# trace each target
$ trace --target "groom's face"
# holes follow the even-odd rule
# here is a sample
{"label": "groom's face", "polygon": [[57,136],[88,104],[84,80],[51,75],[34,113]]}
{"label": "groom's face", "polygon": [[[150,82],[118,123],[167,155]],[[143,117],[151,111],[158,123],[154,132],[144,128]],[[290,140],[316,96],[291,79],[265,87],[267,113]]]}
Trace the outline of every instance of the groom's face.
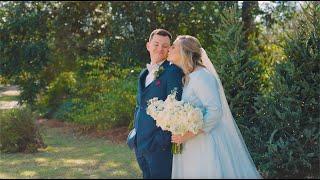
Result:
{"label": "groom's face", "polygon": [[147,42],[147,50],[149,51],[151,60],[153,63],[157,63],[162,61],[166,59],[168,54],[168,52],[170,45],[170,38],[167,36],[163,36],[155,34],[149,42]]}

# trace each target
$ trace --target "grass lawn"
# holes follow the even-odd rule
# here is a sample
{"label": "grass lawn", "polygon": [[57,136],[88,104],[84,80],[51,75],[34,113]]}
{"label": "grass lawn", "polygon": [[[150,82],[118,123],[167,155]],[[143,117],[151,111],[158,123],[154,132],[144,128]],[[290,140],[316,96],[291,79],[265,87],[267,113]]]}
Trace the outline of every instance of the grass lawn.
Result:
{"label": "grass lawn", "polygon": [[1,98],[0,96],[0,101],[18,101],[19,100],[19,96],[2,96]]}
{"label": "grass lawn", "polygon": [[51,128],[43,127],[42,129],[45,143],[48,147],[35,154],[25,154],[21,153],[13,154],[7,154],[1,153],[0,164],[0,179],[9,178],[63,178],[113,178],[117,179],[122,178],[142,178],[142,176],[133,152],[128,148],[126,144],[115,144],[103,138],[92,138],[84,136],[76,136],[71,132],[66,131],[61,128]]}

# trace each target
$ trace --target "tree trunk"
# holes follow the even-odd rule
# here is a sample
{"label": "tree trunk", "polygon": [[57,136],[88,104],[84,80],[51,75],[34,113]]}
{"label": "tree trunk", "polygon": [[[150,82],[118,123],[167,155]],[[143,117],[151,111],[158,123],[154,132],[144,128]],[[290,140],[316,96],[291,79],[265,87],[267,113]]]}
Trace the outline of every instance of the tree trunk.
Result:
{"label": "tree trunk", "polygon": [[[256,30],[255,27],[254,21],[255,15],[259,7],[258,5],[258,1],[243,1],[242,8],[242,18],[243,24],[244,40],[242,49],[243,48],[247,53],[247,48],[249,47],[249,39],[251,35],[255,33]],[[246,53],[245,55],[245,62],[247,62],[248,58],[248,54]]]}

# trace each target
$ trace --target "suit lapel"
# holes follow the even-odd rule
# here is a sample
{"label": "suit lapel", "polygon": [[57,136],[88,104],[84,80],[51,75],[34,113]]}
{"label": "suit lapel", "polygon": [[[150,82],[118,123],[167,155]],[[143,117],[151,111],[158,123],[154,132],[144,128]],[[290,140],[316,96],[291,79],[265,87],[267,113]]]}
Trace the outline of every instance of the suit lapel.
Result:
{"label": "suit lapel", "polygon": [[[145,87],[145,88],[142,88],[142,94],[145,94],[150,88],[151,87],[152,87],[155,82],[155,80],[154,80],[146,87],[145,86],[145,80],[148,73],[145,74],[147,75],[145,75],[143,83],[144,83],[142,87]],[[164,72],[169,65],[169,63],[166,59],[160,66],[161,68],[161,65],[164,69],[164,70],[160,75],[159,73],[159,77],[156,78],[159,79],[164,73]],[[147,69],[146,71],[148,72]]]}
{"label": "suit lapel", "polygon": [[142,92],[145,88],[145,83],[146,77],[148,73],[148,70],[146,69],[144,69],[141,74],[139,80],[139,92]]}

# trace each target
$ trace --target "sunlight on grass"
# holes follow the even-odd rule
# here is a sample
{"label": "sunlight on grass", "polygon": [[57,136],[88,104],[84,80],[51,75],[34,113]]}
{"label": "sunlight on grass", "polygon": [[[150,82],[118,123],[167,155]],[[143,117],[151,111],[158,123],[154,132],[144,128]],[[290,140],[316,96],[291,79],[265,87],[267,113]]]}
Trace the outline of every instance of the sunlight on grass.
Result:
{"label": "sunlight on grass", "polygon": [[49,128],[44,130],[44,141],[48,148],[40,149],[38,153],[31,154],[17,153],[11,154],[1,153],[0,164],[0,178],[3,179],[8,178],[12,179],[29,178],[44,178],[42,179],[61,178],[63,179],[68,178],[81,178],[79,179],[88,178],[102,179],[109,178],[120,179],[127,178],[142,178],[141,172],[137,163],[133,152],[124,144],[114,144],[105,139],[97,138],[78,137],[71,133],[66,133],[59,128]]}
{"label": "sunlight on grass", "polygon": [[40,163],[47,163],[48,161],[48,159],[46,158],[35,158],[35,162]]}
{"label": "sunlight on grass", "polygon": [[105,155],[106,154],[100,153],[96,154],[92,156],[99,158],[97,157],[101,157]]}
{"label": "sunlight on grass", "polygon": [[76,148],[72,147],[60,147],[48,146],[45,150],[48,152],[56,153],[63,152],[70,152],[74,150]]}
{"label": "sunlight on grass", "polygon": [[95,160],[91,160],[77,159],[63,159],[61,160],[64,165],[69,166],[85,165],[92,165],[96,164],[96,161]]}
{"label": "sunlight on grass", "polygon": [[4,173],[0,172],[0,179],[13,179],[13,177],[6,173]]}
{"label": "sunlight on grass", "polygon": [[116,170],[112,172],[111,175],[116,176],[128,176],[128,172],[123,170]]}
{"label": "sunlight on grass", "polygon": [[7,165],[16,166],[17,166],[28,163],[28,161],[23,159],[19,159],[21,160],[12,160],[11,162],[7,162]]}
{"label": "sunlight on grass", "polygon": [[20,175],[29,177],[33,177],[34,176],[38,174],[34,171],[23,171]]}
{"label": "sunlight on grass", "polygon": [[108,169],[113,168],[117,168],[121,166],[121,164],[113,161],[108,161],[110,162],[107,162],[102,165],[101,164],[101,168]]}
{"label": "sunlight on grass", "polygon": [[91,174],[89,178],[96,179],[98,179],[99,178],[100,180],[99,176],[95,174]]}

